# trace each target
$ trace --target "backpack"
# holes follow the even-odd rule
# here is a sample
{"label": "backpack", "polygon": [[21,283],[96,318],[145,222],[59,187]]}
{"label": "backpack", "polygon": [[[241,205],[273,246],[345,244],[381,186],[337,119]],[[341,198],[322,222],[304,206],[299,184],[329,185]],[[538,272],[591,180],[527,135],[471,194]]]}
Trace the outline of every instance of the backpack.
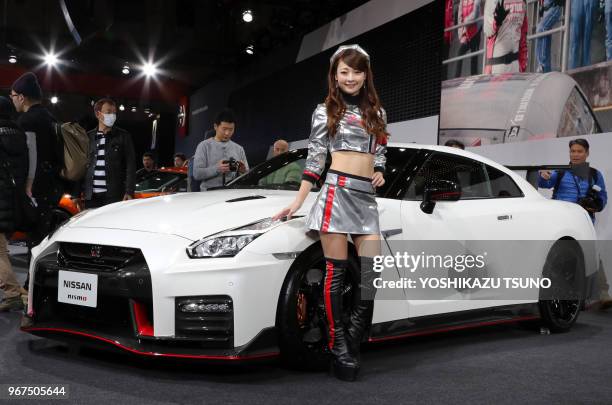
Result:
{"label": "backpack", "polygon": [[[556,199],[557,193],[561,183],[561,181],[565,174],[566,170],[561,169],[557,171],[557,178],[555,184],[553,188],[553,192],[552,199]],[[597,170],[594,168],[590,167],[589,170],[589,185],[588,189],[590,190],[592,187],[594,183],[595,185],[598,179]]]}
{"label": "backpack", "polygon": [[79,181],[84,177],[90,164],[89,159],[89,138],[85,130],[78,123],[68,122],[63,124],[55,122],[55,131],[63,150],[63,166],[60,171],[60,176],[65,179],[71,181]]}

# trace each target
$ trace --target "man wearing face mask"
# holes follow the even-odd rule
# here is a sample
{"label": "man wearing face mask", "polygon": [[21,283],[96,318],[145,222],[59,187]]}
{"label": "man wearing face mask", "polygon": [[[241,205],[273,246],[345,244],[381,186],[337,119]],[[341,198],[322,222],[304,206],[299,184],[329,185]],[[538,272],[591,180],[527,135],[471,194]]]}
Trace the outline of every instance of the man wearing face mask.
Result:
{"label": "man wearing face mask", "polygon": [[116,104],[112,99],[104,98],[95,103],[94,112],[98,122],[98,127],[88,133],[90,141],[89,159],[90,163],[88,171],[80,186],[85,202],[85,208],[96,208],[108,204],[133,198],[135,182],[135,154],[131,136],[128,132],[114,125],[116,120]]}

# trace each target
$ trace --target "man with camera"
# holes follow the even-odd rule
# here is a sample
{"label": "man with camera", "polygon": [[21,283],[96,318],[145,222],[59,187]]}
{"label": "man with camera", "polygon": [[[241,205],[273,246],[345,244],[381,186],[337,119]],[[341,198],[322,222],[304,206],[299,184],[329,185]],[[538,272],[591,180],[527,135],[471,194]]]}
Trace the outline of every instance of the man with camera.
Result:
{"label": "man with camera", "polygon": [[607,202],[607,194],[603,175],[598,170],[591,168],[586,160],[589,155],[589,143],[584,139],[581,138],[569,141],[570,153],[570,160],[571,170],[540,171],[539,188],[553,188],[553,199],[565,201],[574,202],[582,206],[589,214],[594,223],[595,219],[595,213],[602,211]]}
{"label": "man with camera", "polygon": [[[603,176],[601,172],[589,166],[587,161],[590,146],[587,140],[580,138],[569,141],[570,155],[570,170],[541,171],[538,186],[542,188],[553,188],[553,199],[577,203],[586,210],[594,223],[595,219],[595,213],[603,210],[607,202],[607,193]],[[602,288],[600,298],[600,308],[604,309],[612,306],[612,299],[608,293],[608,287],[605,274],[600,266],[600,281]]]}
{"label": "man with camera", "polygon": [[235,120],[233,112],[227,109],[217,115],[214,125],[215,132],[215,136],[202,141],[197,147],[194,157],[193,168],[193,176],[196,180],[201,181],[200,190],[204,191],[211,188],[222,186],[236,177],[240,174],[245,173],[248,169],[248,165],[244,149],[239,145],[231,140],[235,130]]}

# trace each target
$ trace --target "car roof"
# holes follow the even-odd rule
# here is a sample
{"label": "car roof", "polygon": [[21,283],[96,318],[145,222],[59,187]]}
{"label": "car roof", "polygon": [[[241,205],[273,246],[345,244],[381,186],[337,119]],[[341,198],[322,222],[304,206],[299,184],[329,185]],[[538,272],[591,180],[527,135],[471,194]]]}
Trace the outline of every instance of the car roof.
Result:
{"label": "car roof", "polygon": [[497,169],[507,174],[514,179],[515,182],[520,185],[521,188],[526,195],[536,196],[540,196],[536,189],[524,178],[512,170],[488,158],[473,152],[457,148],[440,145],[426,144],[407,143],[393,142],[389,142],[388,147],[406,148],[422,150],[422,149],[456,155],[479,161]]}

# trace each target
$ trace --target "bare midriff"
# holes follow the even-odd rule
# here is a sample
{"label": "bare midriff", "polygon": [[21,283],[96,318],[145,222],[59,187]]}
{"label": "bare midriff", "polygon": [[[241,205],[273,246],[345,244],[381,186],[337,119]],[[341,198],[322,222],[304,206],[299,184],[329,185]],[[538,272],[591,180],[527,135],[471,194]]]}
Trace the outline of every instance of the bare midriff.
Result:
{"label": "bare midriff", "polygon": [[331,169],[363,177],[372,178],[373,174],[373,163],[374,155],[370,153],[357,152],[353,151],[337,151],[332,153],[332,163],[329,169]]}

